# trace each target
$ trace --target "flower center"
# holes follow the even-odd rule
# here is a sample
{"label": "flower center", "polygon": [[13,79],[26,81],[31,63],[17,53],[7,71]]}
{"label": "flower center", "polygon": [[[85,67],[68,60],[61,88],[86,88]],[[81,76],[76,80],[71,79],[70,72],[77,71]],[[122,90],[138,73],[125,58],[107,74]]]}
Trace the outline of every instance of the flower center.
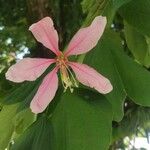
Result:
{"label": "flower center", "polygon": [[61,80],[64,88],[64,93],[67,89],[68,88],[69,88],[72,94],[73,91],[73,88],[76,87],[78,87],[77,81],[76,80],[67,63],[68,63],[68,58],[64,56],[65,55],[61,52],[62,53],[58,56],[57,56],[56,60],[56,64],[60,69]]}

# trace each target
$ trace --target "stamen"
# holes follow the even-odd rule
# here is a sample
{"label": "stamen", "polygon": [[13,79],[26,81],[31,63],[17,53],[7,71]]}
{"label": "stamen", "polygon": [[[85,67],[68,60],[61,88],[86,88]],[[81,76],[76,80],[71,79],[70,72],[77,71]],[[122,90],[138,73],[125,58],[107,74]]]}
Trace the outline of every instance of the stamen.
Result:
{"label": "stamen", "polygon": [[66,91],[68,87],[70,90],[72,94],[73,91],[73,87],[78,87],[77,84],[77,83],[74,77],[69,68],[63,65],[60,67],[60,69],[62,82],[64,89],[64,91]]}
{"label": "stamen", "polygon": [[65,66],[69,72],[71,76],[72,81],[73,80],[75,87],[78,87],[78,83],[71,71],[66,64]]}
{"label": "stamen", "polygon": [[76,80],[73,74],[69,68],[66,64],[67,64],[68,60],[63,54],[62,54],[58,56],[56,60],[57,62],[58,67],[59,65],[61,77],[63,88],[64,86],[64,92],[69,88],[71,93],[72,93],[74,89],[72,88],[74,87],[78,87],[77,81]]}

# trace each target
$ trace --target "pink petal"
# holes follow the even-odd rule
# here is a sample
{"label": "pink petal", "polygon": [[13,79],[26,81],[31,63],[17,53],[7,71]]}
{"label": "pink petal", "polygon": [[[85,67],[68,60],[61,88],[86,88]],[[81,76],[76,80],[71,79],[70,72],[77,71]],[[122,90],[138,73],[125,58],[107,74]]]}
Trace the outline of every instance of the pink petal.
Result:
{"label": "pink petal", "polygon": [[56,55],[59,54],[58,41],[58,36],[57,32],[54,27],[53,24],[54,26],[52,19],[50,17],[46,17],[44,18],[38,22],[31,25],[29,29],[33,34],[34,36],[37,40],[37,41],[41,43],[46,47],[53,51]]}
{"label": "pink petal", "polygon": [[58,83],[57,70],[56,68],[50,72],[44,79],[39,88],[36,94],[31,102],[30,107],[33,113],[36,113],[34,114],[40,113],[44,111],[48,105],[52,100],[53,99],[58,88]]}
{"label": "pink petal", "polygon": [[14,82],[32,81],[36,80],[39,76],[41,76],[44,72],[51,64],[55,62],[55,60],[53,59],[49,59],[33,58],[25,58],[21,60],[17,63],[11,66],[6,73],[6,79]]}
{"label": "pink petal", "polygon": [[65,53],[66,56],[82,54],[87,52],[91,50],[94,46],[95,47],[98,41],[102,35],[104,31],[106,24],[107,20],[106,22],[106,17],[99,16],[95,18],[91,24],[91,25],[85,28],[80,29],[75,35],[72,39],[68,46],[68,47]]}
{"label": "pink petal", "polygon": [[90,67],[84,64],[74,63],[75,62],[70,62],[69,64],[75,73],[76,74],[76,78],[83,84],[90,87],[95,89],[99,92],[105,94],[109,93],[113,88],[109,80],[97,72],[97,71]]}

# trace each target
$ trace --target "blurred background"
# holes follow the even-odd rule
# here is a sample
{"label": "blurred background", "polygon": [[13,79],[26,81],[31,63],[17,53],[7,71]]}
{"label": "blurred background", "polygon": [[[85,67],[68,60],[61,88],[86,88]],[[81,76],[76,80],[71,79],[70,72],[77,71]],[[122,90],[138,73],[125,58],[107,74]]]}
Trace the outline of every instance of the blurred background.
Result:
{"label": "blurred background", "polygon": [[[19,60],[25,57],[39,57],[48,58],[52,56],[52,53],[40,44],[36,42],[31,34],[28,29],[31,24],[37,22],[42,18],[46,16],[52,17],[55,23],[55,27],[59,33],[60,41],[59,45],[63,49],[68,42],[76,31],[82,26],[87,26],[94,16],[89,13],[87,13],[86,9],[90,12],[95,11],[95,6],[97,9],[99,2],[101,5],[97,14],[101,13],[101,11],[105,6],[105,2],[101,0],[102,1],[76,0],[0,0],[0,99],[2,99],[8,95],[13,87],[16,85],[5,80],[5,73],[10,66]],[[113,121],[112,127],[113,127],[114,136],[109,150],[150,150],[149,137],[150,139],[150,109],[147,107],[143,107],[136,104],[130,101],[129,102],[130,98],[126,98],[126,101],[124,107],[124,111],[125,115],[122,121],[118,122]],[[119,13],[116,13],[111,24],[108,24],[109,28],[114,31],[119,33],[123,39],[125,39],[124,30],[124,25],[121,17]],[[122,40],[125,49],[124,50],[127,55],[138,62],[140,61],[127,47],[126,40]],[[149,71],[149,61],[144,67]],[[87,3],[93,3],[93,7]]]}

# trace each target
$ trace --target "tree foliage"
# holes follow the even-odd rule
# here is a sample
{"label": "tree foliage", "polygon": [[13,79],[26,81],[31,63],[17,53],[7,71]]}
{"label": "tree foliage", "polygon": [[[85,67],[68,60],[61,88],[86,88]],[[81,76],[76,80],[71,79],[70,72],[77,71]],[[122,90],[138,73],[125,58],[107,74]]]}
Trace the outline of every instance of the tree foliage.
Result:
{"label": "tree foliage", "polygon": [[[150,74],[149,70],[150,66],[150,22],[149,18],[150,12],[150,0],[137,0],[136,2],[133,0],[75,0],[71,1],[63,0],[6,0],[0,0],[0,94],[0,150],[5,150],[5,148],[12,150],[67,150],[104,150],[121,148],[124,149],[126,145],[123,142],[124,137],[128,136],[131,137],[142,130],[145,136],[148,134],[150,127]],[[38,80],[31,82],[25,82],[21,84],[16,84],[5,80],[5,73],[10,66],[16,62],[20,55],[26,57],[51,57],[51,53],[40,44],[35,42],[28,29],[29,25],[48,15],[52,17],[55,23],[60,36],[60,44],[62,51],[68,42],[76,31],[81,27],[89,25],[93,19],[98,15],[102,15],[107,17],[107,26],[101,39],[97,45],[90,53],[77,57],[72,58],[85,63],[91,66],[109,78],[114,88],[112,92],[104,96],[92,90],[81,85],[73,94],[67,92],[64,94],[60,83],[59,89],[54,99],[43,113],[36,115],[30,112],[29,105],[41,82],[46,73],[44,73]],[[50,67],[47,72],[51,69]]]}

